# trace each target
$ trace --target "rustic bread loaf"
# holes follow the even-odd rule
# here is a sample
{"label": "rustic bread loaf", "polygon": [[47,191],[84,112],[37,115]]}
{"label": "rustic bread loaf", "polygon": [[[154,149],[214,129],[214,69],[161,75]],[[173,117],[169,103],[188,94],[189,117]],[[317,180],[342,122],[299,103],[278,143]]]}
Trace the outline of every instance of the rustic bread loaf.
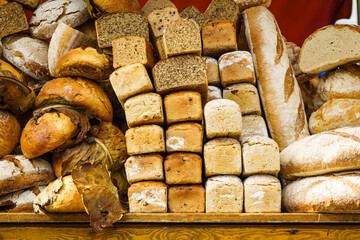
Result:
{"label": "rustic bread loaf", "polygon": [[241,140],[242,149],[243,165],[243,176],[248,176],[256,174],[267,174],[277,176],[280,170],[280,156],[279,149],[277,143],[273,140],[267,137],[261,136],[249,136]]}
{"label": "rustic bread loaf", "polygon": [[324,27],[317,30],[306,39],[301,49],[299,63],[300,70],[305,73],[310,73],[315,74],[332,69],[350,62],[360,60],[360,42],[358,40],[360,36],[360,27],[356,25],[345,25],[339,24],[334,26],[330,25]]}
{"label": "rustic bread loaf", "polygon": [[299,86],[296,80],[286,52],[286,46],[275,19],[269,10],[262,6],[248,9],[244,11],[244,18],[246,29],[246,34],[254,60],[255,69],[257,74],[259,91],[267,122],[271,136],[278,144],[281,151],[287,146],[296,141],[309,135],[304,107]]}
{"label": "rustic bread loaf", "polygon": [[98,46],[102,48],[109,47],[113,46],[111,41],[121,36],[132,35],[137,35],[142,36],[149,40],[149,29],[148,22],[146,16],[140,13],[132,12],[117,12],[104,15],[95,21],[95,24],[97,35]]}
{"label": "rustic bread loaf", "polygon": [[138,94],[150,92],[154,91],[153,86],[145,66],[139,63],[135,63],[118,69],[111,74],[109,79],[116,95],[120,103],[123,105],[127,99]]}
{"label": "rustic bread loaf", "polygon": [[261,136],[268,137],[268,133],[267,128],[265,121],[262,116],[256,115],[248,115],[242,117],[242,131],[240,140],[250,136],[257,136],[255,135]]}
{"label": "rustic bread loaf", "polygon": [[359,191],[360,177],[359,172],[344,172],[342,173],[332,174],[321,176],[310,177],[294,181],[286,186],[283,191],[283,195],[282,199],[283,207],[287,212],[311,212],[334,213],[359,213],[359,206],[360,196]]}
{"label": "rustic bread loaf", "polygon": [[201,185],[181,185],[179,186],[171,186],[168,190],[168,208],[170,213],[205,213],[205,188]]}
{"label": "rustic bread loaf", "polygon": [[150,124],[156,124],[163,125],[164,121],[163,103],[162,99],[160,95],[155,93],[144,93],[128,99],[124,104],[124,108],[127,124],[129,128],[139,125]]}
{"label": "rustic bread loaf", "polygon": [[59,23],[62,22],[72,27],[76,27],[86,22],[90,17],[85,1],[79,0],[55,0],[51,1],[42,2],[33,13],[29,23],[30,27],[29,29],[31,36],[42,39],[46,39],[51,37],[56,29]]}
{"label": "rustic bread loaf", "polygon": [[164,31],[169,24],[174,21],[181,19],[177,9],[176,7],[166,7],[162,9],[155,10],[148,15],[148,19],[150,26],[151,31],[151,35],[154,41],[163,35]]}
{"label": "rustic bread loaf", "polygon": [[164,97],[164,105],[166,116],[166,120],[168,125],[178,122],[191,121],[201,121],[203,118],[203,113],[202,108],[201,97],[200,93],[193,91],[182,91],[178,92],[172,93]]}
{"label": "rustic bread loaf", "polygon": [[176,8],[175,4],[168,0],[148,0],[145,4],[142,9],[142,12],[147,16],[149,16],[150,13],[156,10],[158,10],[162,9],[166,7],[172,7]]}
{"label": "rustic bread loaf", "polygon": [[162,95],[168,94],[168,93],[181,90],[188,90],[197,91],[201,94],[202,98],[202,103],[207,102],[208,98],[208,85],[206,75],[205,64],[201,57],[192,55],[186,55],[182,56],[179,56],[159,61],[152,70],[156,93],[157,92]]}
{"label": "rustic bread loaf", "polygon": [[204,146],[204,157],[205,173],[206,177],[217,175],[222,175],[229,174],[240,175],[242,172],[242,156],[240,143],[236,139],[228,138],[217,138],[207,142]]}
{"label": "rustic bread loaf", "polygon": [[164,161],[165,181],[168,185],[177,184],[202,184],[202,160],[200,156],[196,154],[188,153],[174,153],[167,156]]}
{"label": "rustic bread loaf", "polygon": [[65,53],[59,58],[55,71],[55,77],[82,77],[93,80],[98,81],[108,79],[110,75],[114,70],[112,65],[112,59],[107,55],[103,53],[99,52],[94,48],[90,47],[84,48],[80,47],[80,48],[73,49]]}
{"label": "rustic bread loaf", "polygon": [[26,30],[28,30],[29,26],[22,6],[19,4],[15,2],[11,2],[9,3],[1,4],[0,7],[0,39],[6,36]]}
{"label": "rustic bread loaf", "polygon": [[0,197],[0,207],[6,209],[8,213],[26,212],[33,213],[34,211],[33,206],[33,202],[35,198],[46,186],[36,186],[38,187],[33,187],[28,189],[22,190],[4,195]]}
{"label": "rustic bread loaf", "polygon": [[209,84],[208,89],[209,101],[215,100],[218,99],[222,99],[222,90],[218,87],[214,86],[210,86]]}
{"label": "rustic bread loaf", "polygon": [[51,182],[55,178],[54,173],[50,163],[45,160],[41,159],[36,159],[30,160],[22,155],[7,155],[0,160],[0,166],[3,170],[1,174],[0,183],[0,196],[11,192],[15,192],[19,190],[27,188],[36,186],[45,185]]}
{"label": "rustic bread loaf", "polygon": [[281,186],[280,181],[276,178],[272,176],[266,175],[255,175],[247,178],[244,182],[244,212],[249,213],[281,213]]}
{"label": "rustic bread loaf", "polygon": [[344,98],[342,99],[335,99],[328,101],[323,105],[315,112],[312,113],[309,122],[309,129],[312,135],[321,132],[335,129],[345,127],[353,127],[360,126],[360,99],[354,99]]}
{"label": "rustic bread loaf", "polygon": [[234,0],[234,1],[238,6],[240,10],[241,11],[245,10],[245,9],[257,6],[262,6],[269,7],[271,3],[271,0],[238,0]]}
{"label": "rustic bread loaf", "polygon": [[168,153],[180,151],[199,153],[200,155],[202,152],[203,146],[204,130],[203,126],[197,123],[190,123],[186,122],[184,123],[178,123],[170,126],[166,131],[166,150]]}
{"label": "rustic bread loaf", "polygon": [[215,58],[204,56],[203,57],[204,61],[205,59],[206,69],[206,73],[209,86],[210,85],[216,86],[219,87],[221,86],[220,79],[218,62]]}
{"label": "rustic bread loaf", "polygon": [[125,134],[127,151],[129,155],[136,155],[141,154],[161,152],[165,152],[164,132],[162,127],[155,125],[144,125],[128,129]]}
{"label": "rustic bread loaf", "polygon": [[238,104],[240,108],[241,112],[242,115],[246,115],[251,114],[261,115],[262,114],[259,96],[257,88],[253,85],[248,83],[241,83],[237,84],[231,85],[223,89],[223,98],[226,99],[232,100]]}
{"label": "rustic bread loaf", "polygon": [[144,213],[146,212],[163,213],[167,213],[167,200],[168,190],[166,184],[161,182],[149,181],[144,182],[140,182],[132,184],[128,190],[129,204],[129,212],[140,212]]}
{"label": "rustic bread loaf", "polygon": [[92,0],[91,3],[98,9],[102,12],[112,13],[113,12],[118,12],[127,11],[140,12],[140,6],[138,0]]}
{"label": "rustic bread loaf", "polygon": [[354,127],[352,128],[343,128],[324,132],[310,136],[294,143],[282,151],[280,155],[281,164],[280,177],[290,180],[302,177],[314,176],[322,174],[343,171],[358,169],[360,168],[360,127]]}
{"label": "rustic bread loaf", "polygon": [[49,69],[51,76],[55,76],[55,72],[57,64],[62,55],[73,49],[81,47],[95,47],[96,43],[88,36],[79,31],[72,28],[64,23],[60,22],[52,35],[51,40],[49,45],[48,56],[48,63]]}
{"label": "rustic bread loaf", "polygon": [[205,122],[206,134],[207,138],[210,139],[216,137],[230,137],[237,138],[240,136],[242,129],[242,121],[241,112],[238,104],[232,100],[224,99],[214,100],[209,102],[205,105],[204,112],[204,118]]}
{"label": "rustic bread loaf", "polygon": [[197,23],[200,28],[207,22],[209,21],[209,19],[195,7],[191,5],[186,7],[181,10],[180,15],[181,18],[186,19],[192,19]]}
{"label": "rustic bread loaf", "polygon": [[23,33],[18,33],[6,37],[2,39],[3,49],[3,57],[8,61],[18,68],[24,73],[29,75],[37,80],[45,81],[50,79],[50,75],[48,65],[48,50],[49,46],[48,42],[37,39],[32,38],[28,35]]}
{"label": "rustic bread loaf", "polygon": [[231,21],[235,24],[235,27],[237,25],[239,21],[240,11],[238,7],[234,1],[232,0],[212,0],[210,4],[208,6],[205,12],[205,16],[209,18],[210,21],[226,20]]}
{"label": "rustic bread loaf", "polygon": [[14,0],[17,2],[33,9],[35,9],[41,2],[41,0]]}
{"label": "rustic bread loaf", "polygon": [[206,192],[206,213],[241,213],[243,210],[243,184],[240,178],[236,176],[230,175],[225,175],[223,176],[215,176],[207,179],[205,186]]}
{"label": "rustic bread loaf", "polygon": [[0,110],[0,158],[1,158],[6,155],[11,153],[19,142],[21,134],[21,130],[20,125],[18,121],[14,116],[9,113],[5,111]]}
{"label": "rustic bread loaf", "polygon": [[235,51],[237,50],[236,30],[234,22],[223,20],[218,21],[214,21],[204,24],[201,31],[202,37],[203,55],[212,57],[217,58],[226,52]]}
{"label": "rustic bread loaf", "polygon": [[125,163],[125,168],[126,172],[127,180],[130,184],[141,181],[153,181],[151,180],[160,181],[164,181],[163,161],[163,157],[159,154],[148,154],[142,155],[132,156],[127,159]]}
{"label": "rustic bread loaf", "polygon": [[122,36],[113,40],[112,43],[113,58],[114,56],[113,67],[116,69],[128,65],[135,63],[140,63],[144,65],[149,69],[150,69],[154,66],[155,62],[154,50],[151,44],[145,37],[141,36],[131,35]]}
{"label": "rustic bread loaf", "polygon": [[236,51],[230,52],[224,54],[220,56],[219,61],[219,68],[221,83],[223,87],[225,87],[235,83],[250,83],[255,85],[256,81],[252,57],[250,53],[246,51]]}

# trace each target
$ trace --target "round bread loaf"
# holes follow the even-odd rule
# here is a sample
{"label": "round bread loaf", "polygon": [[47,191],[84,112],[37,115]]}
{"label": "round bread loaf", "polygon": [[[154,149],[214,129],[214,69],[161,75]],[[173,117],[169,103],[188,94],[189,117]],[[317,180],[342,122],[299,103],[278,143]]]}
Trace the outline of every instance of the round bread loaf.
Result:
{"label": "round bread loaf", "polygon": [[360,99],[353,99],[345,98],[343,99],[335,99],[328,101],[323,105],[315,112],[312,113],[309,122],[309,129],[312,135],[321,132],[335,129],[345,127],[353,127],[360,126]]}
{"label": "round bread loaf", "polygon": [[0,111],[0,158],[12,152],[18,143],[20,139],[21,131],[20,125],[16,118],[9,113],[5,111]]}
{"label": "round bread loaf", "polygon": [[283,208],[288,212],[312,212],[335,213],[360,213],[360,192],[359,188],[360,182],[360,172],[344,172],[342,173],[332,174],[321,176],[311,177],[297,180],[287,185],[283,190],[283,194],[282,198]]}
{"label": "round bread loaf", "polygon": [[328,131],[307,137],[294,143],[283,150],[280,155],[281,166],[280,177],[288,180],[292,180],[297,178],[313,176],[329,173],[336,172],[358,169],[360,169],[360,127],[354,127],[350,128],[345,128]]}
{"label": "round bread loaf", "polygon": [[50,105],[51,104],[68,104],[77,107],[83,107],[86,111],[94,116],[99,118],[105,121],[111,122],[113,118],[113,109],[110,101],[108,97],[102,88],[94,82],[80,78],[57,78],[46,83],[39,93],[35,101],[35,107],[37,108]]}

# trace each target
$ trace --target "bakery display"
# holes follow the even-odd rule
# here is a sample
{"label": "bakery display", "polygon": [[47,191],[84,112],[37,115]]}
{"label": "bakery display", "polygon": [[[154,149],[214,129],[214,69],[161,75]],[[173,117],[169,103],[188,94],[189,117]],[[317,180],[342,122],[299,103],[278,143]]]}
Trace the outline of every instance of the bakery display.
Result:
{"label": "bakery display", "polygon": [[201,185],[178,185],[176,186],[171,186],[168,190],[168,209],[170,213],[205,213],[205,188]]}

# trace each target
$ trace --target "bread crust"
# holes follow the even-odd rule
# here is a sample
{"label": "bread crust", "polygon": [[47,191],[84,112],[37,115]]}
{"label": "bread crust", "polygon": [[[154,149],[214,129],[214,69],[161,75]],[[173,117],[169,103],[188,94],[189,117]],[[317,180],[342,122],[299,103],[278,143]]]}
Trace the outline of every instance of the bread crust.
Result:
{"label": "bread crust", "polygon": [[138,1],[136,0],[92,0],[92,2],[96,7],[102,11],[109,13],[123,11],[127,11],[140,12],[140,6]]}
{"label": "bread crust", "polygon": [[9,113],[5,111],[0,111],[0,158],[12,152],[18,143],[20,139],[21,131],[20,125],[16,118]]}

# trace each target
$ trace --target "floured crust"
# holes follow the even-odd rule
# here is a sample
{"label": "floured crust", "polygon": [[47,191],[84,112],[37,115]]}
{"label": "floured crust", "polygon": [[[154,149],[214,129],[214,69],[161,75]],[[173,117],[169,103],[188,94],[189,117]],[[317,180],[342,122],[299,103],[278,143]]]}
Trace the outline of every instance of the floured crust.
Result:
{"label": "floured crust", "polygon": [[39,187],[34,187],[29,189],[17,191],[17,192],[7,194],[0,197],[0,207],[5,207],[10,209],[7,212],[15,213],[13,212],[34,212],[33,206],[33,202],[35,198],[46,186],[37,186]]}
{"label": "floured crust", "polygon": [[163,157],[159,154],[145,154],[147,155],[130,156],[126,161],[125,166],[127,181],[131,184],[135,182],[144,181],[149,181],[153,180],[164,181],[163,161]]}

